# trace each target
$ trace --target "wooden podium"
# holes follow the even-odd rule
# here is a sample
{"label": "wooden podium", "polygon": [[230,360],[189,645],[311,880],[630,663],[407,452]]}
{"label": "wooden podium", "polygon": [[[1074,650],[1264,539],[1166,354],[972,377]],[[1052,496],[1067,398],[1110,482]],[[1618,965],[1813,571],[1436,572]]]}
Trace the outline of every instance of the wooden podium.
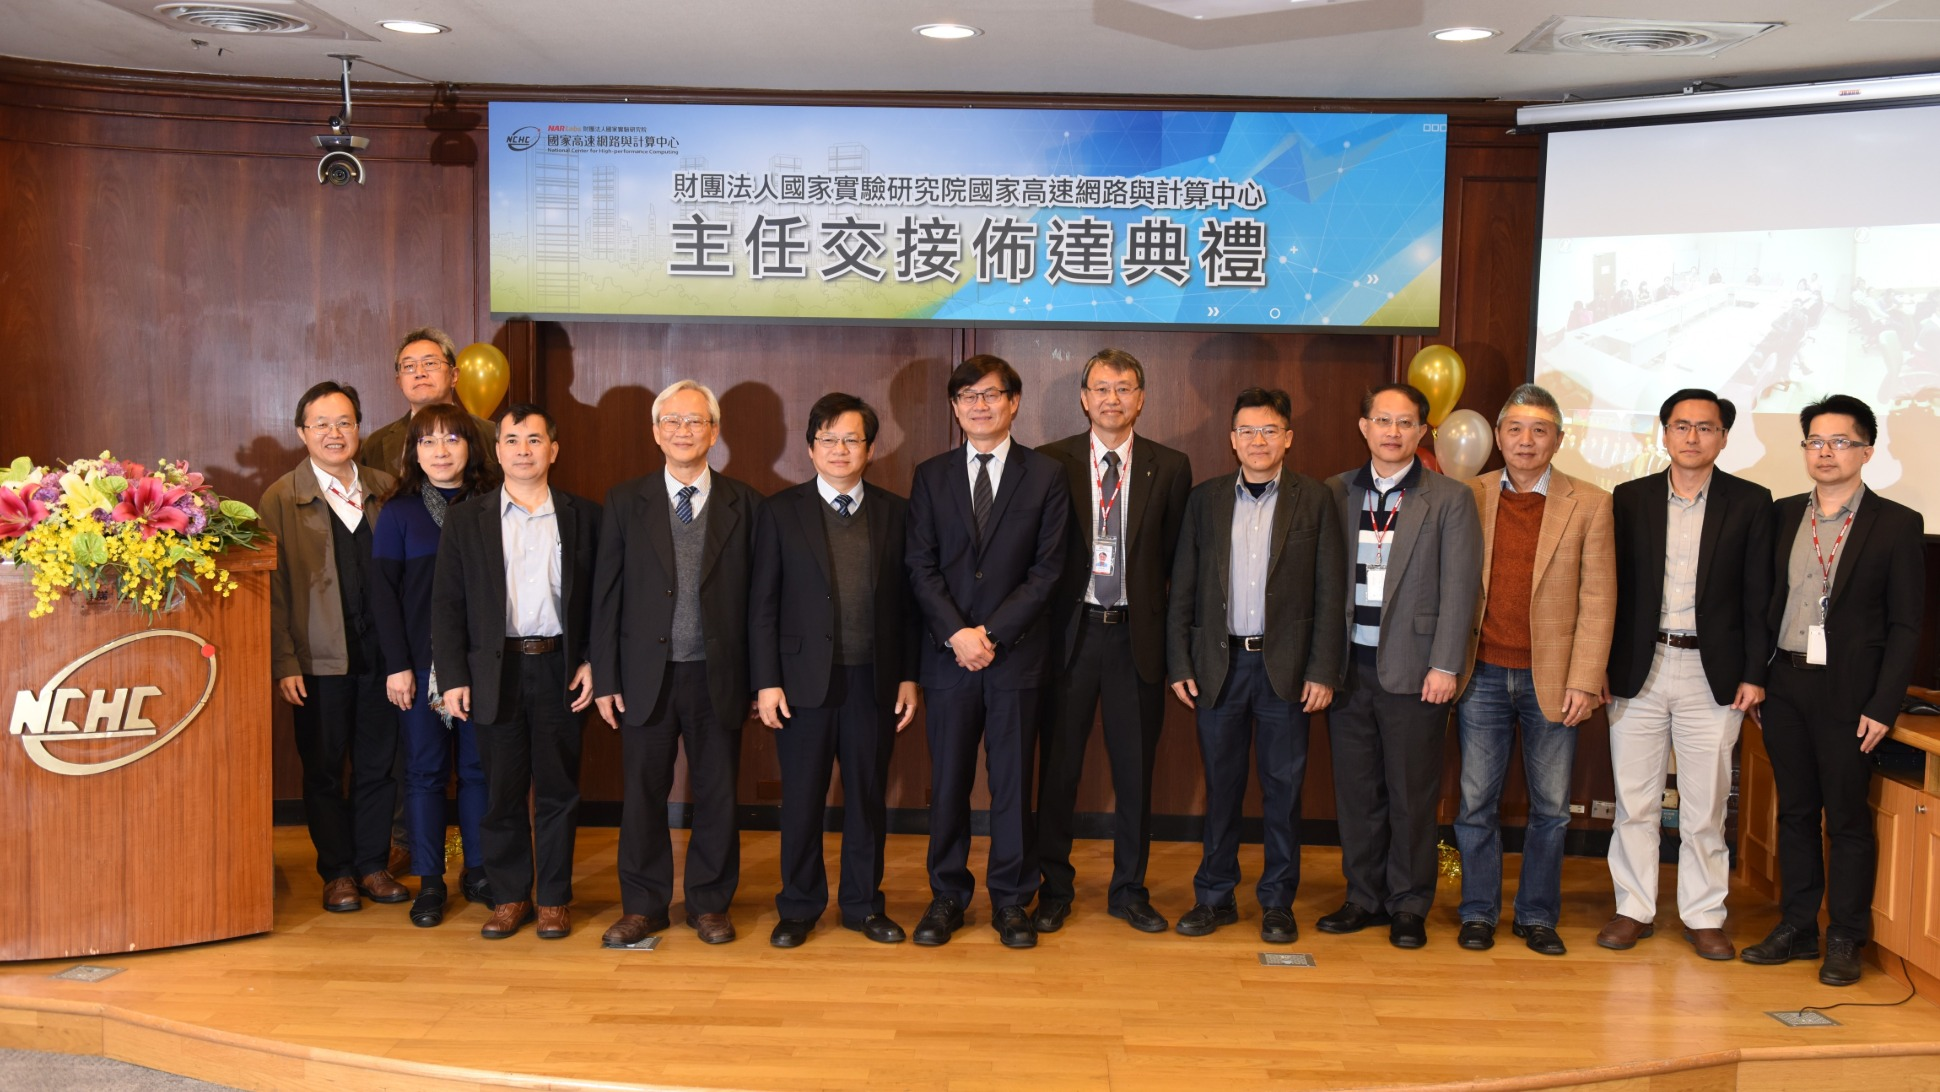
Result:
{"label": "wooden podium", "polygon": [[277,561],[273,543],[259,551],[235,550],[221,561],[241,586],[226,599],[190,592],[181,608],[148,619],[124,607],[62,599],[50,616],[28,618],[35,601],[25,573],[0,565],[0,708],[8,724],[0,749],[0,960],[66,958],[182,945],[269,931],[273,917],[269,576]]}

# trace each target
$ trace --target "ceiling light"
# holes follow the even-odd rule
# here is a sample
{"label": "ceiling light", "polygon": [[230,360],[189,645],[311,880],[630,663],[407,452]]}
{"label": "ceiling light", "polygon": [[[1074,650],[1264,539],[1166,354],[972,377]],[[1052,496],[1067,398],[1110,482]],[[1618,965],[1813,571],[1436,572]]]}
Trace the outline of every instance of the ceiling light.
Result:
{"label": "ceiling light", "polygon": [[967,25],[950,23],[921,24],[912,30],[922,36],[937,39],[961,39],[979,36],[983,33],[981,29]]}
{"label": "ceiling light", "polygon": [[432,35],[449,32],[450,28],[442,25],[418,20],[399,19],[379,21],[379,25],[384,28],[399,33],[421,35]]}
{"label": "ceiling light", "polygon": [[1466,26],[1442,29],[1434,32],[1433,36],[1436,40],[1451,42],[1466,42],[1484,40],[1498,35],[1501,32],[1493,28]]}

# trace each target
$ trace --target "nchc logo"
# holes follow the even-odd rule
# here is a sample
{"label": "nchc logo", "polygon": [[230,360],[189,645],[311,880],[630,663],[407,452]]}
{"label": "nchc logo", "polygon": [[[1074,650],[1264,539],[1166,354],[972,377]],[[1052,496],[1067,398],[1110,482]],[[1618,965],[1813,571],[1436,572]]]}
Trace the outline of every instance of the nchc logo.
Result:
{"label": "nchc logo", "polygon": [[510,150],[517,151],[527,150],[537,144],[540,138],[539,131],[536,126],[525,126],[508,135],[506,139],[507,146]]}
{"label": "nchc logo", "polygon": [[[181,630],[156,630],[125,636],[86,653],[66,665],[37,691],[16,690],[8,723],[8,733],[18,738],[29,759],[46,770],[63,775],[90,775],[120,768],[150,755],[174,739],[203,710],[214,690],[217,676],[215,649],[200,637]],[[155,654],[144,658],[114,657],[118,660],[137,660],[150,670],[163,670],[154,665],[193,655],[206,661],[206,679],[192,705],[171,724],[158,724],[149,713],[150,707],[179,708],[182,700],[170,701],[160,679],[126,679],[127,669],[108,662],[110,681],[121,685],[91,688],[67,685],[84,668],[127,647],[152,639],[170,642],[169,650],[144,650]],[[193,679],[200,671],[179,666],[165,671],[167,678]]]}

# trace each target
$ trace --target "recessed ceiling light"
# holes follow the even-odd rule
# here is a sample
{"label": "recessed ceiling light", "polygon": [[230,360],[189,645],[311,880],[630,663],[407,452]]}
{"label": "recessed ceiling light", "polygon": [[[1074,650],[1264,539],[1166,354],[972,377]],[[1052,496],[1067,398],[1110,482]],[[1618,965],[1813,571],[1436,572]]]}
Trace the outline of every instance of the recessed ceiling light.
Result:
{"label": "recessed ceiling light", "polygon": [[1438,40],[1453,42],[1465,42],[1482,40],[1496,36],[1501,32],[1493,28],[1467,26],[1442,29],[1434,32],[1433,37]]}
{"label": "recessed ceiling light", "polygon": [[385,29],[400,33],[422,35],[431,35],[449,32],[450,28],[439,24],[416,20],[380,20],[379,25]]}
{"label": "recessed ceiling light", "polygon": [[914,32],[922,36],[938,39],[962,39],[981,35],[983,31],[978,28],[961,24],[945,23],[919,25],[913,28]]}

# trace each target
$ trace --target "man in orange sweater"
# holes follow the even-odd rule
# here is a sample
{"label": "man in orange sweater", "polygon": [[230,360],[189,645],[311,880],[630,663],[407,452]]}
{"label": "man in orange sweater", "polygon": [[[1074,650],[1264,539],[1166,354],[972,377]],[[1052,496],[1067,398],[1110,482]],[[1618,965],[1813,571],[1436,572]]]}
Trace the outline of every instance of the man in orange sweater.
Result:
{"label": "man in orange sweater", "polygon": [[1460,946],[1477,951],[1493,947],[1502,885],[1501,793],[1519,723],[1529,803],[1513,931],[1539,954],[1562,955],[1567,950],[1555,930],[1560,914],[1560,878],[1577,728],[1599,704],[1614,624],[1616,592],[1611,494],[1552,469],[1551,461],[1561,445],[1564,422],[1555,399],[1542,388],[1528,383],[1514,390],[1498,416],[1496,440],[1506,463],[1504,471],[1471,480],[1484,533],[1482,603],[1457,706],[1461,757],[1461,804],[1455,827],[1463,862]]}

